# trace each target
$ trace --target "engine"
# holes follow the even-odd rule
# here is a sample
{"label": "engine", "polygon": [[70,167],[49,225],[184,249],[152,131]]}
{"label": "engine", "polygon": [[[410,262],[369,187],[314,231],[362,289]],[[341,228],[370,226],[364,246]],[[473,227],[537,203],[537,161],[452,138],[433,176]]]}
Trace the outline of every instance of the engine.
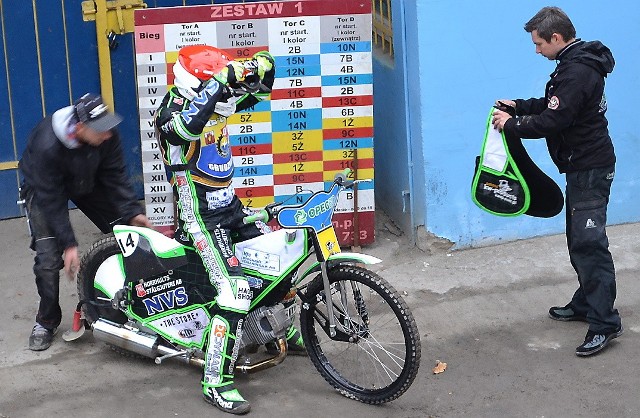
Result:
{"label": "engine", "polygon": [[269,307],[261,307],[249,313],[245,320],[240,347],[244,347],[254,344],[263,344],[285,336],[286,331],[293,322],[294,314],[295,310],[290,307],[286,308],[283,304],[279,303]]}

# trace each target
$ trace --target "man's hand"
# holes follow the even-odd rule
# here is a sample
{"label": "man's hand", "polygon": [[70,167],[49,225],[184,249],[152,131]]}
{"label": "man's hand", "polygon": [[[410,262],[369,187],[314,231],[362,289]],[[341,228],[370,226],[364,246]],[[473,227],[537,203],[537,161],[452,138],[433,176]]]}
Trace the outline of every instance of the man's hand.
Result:
{"label": "man's hand", "polygon": [[512,100],[504,99],[499,99],[495,101],[495,106],[499,108],[502,107],[504,107],[504,105],[514,108],[516,107],[516,102]]}
{"label": "man's hand", "polygon": [[144,214],[138,214],[129,220],[129,224],[133,226],[145,227],[147,228],[154,229],[154,226]]}
{"label": "man's hand", "polygon": [[495,129],[496,129],[501,132],[503,131],[506,121],[512,117],[507,113],[503,111],[498,110],[494,110],[493,115],[492,123]]}
{"label": "man's hand", "polygon": [[64,250],[64,269],[65,273],[70,281],[74,281],[80,262],[78,254],[78,250],[77,246],[72,246],[74,247],[69,247]]}

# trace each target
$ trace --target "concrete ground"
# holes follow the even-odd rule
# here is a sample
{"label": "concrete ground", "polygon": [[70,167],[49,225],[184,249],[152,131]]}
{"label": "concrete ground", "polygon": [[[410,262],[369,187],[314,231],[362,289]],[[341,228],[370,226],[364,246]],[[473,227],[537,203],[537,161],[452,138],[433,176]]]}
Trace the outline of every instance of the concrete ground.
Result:
{"label": "concrete ground", "polygon": [[[306,358],[290,357],[278,367],[237,379],[240,390],[252,403],[251,417],[295,416],[300,417],[534,417],[640,417],[637,370],[640,353],[640,223],[608,227],[611,248],[617,268],[618,292],[617,304],[626,332],[599,355],[578,359],[573,352],[582,341],[588,326],[583,323],[560,323],[547,318],[548,306],[567,303],[578,283],[570,266],[563,235],[524,240],[490,247],[449,252],[441,249],[429,255],[407,244],[406,237],[394,235],[383,214],[378,215],[376,243],[362,250],[385,260],[375,269],[401,292],[414,314],[422,337],[422,368],[412,387],[398,400],[376,408],[344,398],[327,385]],[[58,416],[101,417],[160,417],[227,416],[204,403],[200,398],[198,369],[170,361],[156,367],[153,362],[122,357],[88,335],[73,343],[65,343],[58,334],[51,349],[43,352],[28,351],[27,342],[39,301],[32,274],[32,259],[24,219],[0,221],[0,324],[0,418]],[[64,314],[61,330],[69,329],[77,299],[75,284],[62,279],[61,301]],[[100,235],[79,211],[72,211],[72,220],[84,250]],[[438,360],[449,364],[445,372],[436,375],[431,372]]]}

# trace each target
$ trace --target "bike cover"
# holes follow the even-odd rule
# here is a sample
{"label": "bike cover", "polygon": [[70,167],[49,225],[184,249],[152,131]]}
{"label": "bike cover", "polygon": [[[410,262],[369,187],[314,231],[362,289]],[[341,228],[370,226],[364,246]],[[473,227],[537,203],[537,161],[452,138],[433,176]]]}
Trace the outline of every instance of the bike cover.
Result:
{"label": "bike cover", "polygon": [[563,207],[563,194],[557,184],[541,170],[531,159],[523,145],[521,139],[498,131],[491,123],[494,109],[492,108],[487,121],[486,130],[481,155],[476,158],[476,167],[472,185],[472,198],[475,204],[487,212],[500,216],[517,216],[523,214],[536,217],[552,217],[560,213]]}

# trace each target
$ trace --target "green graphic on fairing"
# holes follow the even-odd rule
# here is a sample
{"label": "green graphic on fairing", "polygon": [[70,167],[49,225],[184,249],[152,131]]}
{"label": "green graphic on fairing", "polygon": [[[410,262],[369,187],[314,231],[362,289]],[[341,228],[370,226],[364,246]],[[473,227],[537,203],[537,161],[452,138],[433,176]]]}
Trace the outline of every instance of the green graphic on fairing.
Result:
{"label": "green graphic on fairing", "polygon": [[472,199],[478,207],[492,214],[500,216],[519,216],[528,210],[531,200],[529,188],[509,150],[509,142],[505,136],[504,132],[500,132],[492,126],[492,116],[495,109],[492,108],[487,121],[485,134],[481,154],[476,161],[476,168],[471,191]]}

